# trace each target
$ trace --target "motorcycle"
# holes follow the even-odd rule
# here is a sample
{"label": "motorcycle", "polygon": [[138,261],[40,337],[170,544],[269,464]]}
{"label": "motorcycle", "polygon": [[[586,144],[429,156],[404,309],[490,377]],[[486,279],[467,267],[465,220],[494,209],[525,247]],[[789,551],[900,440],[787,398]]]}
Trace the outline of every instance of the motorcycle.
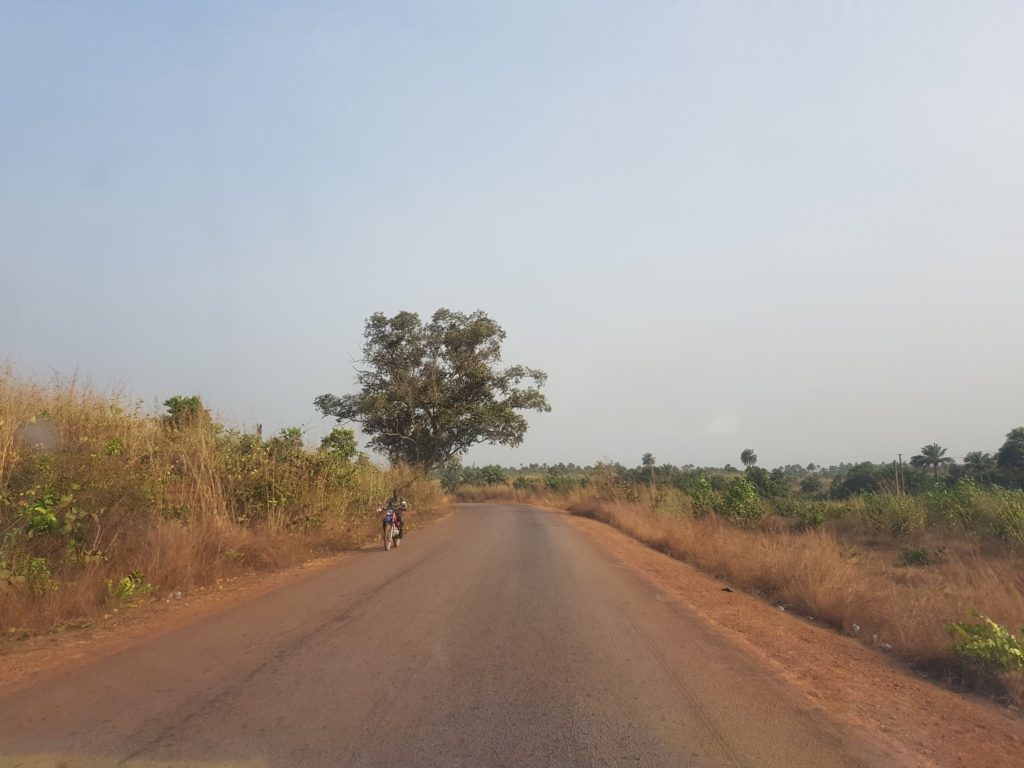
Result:
{"label": "motorcycle", "polygon": [[[385,550],[389,551],[393,544],[396,548],[399,545],[401,532],[393,511],[388,510],[384,515],[384,540]],[[384,510],[378,509],[379,512]]]}

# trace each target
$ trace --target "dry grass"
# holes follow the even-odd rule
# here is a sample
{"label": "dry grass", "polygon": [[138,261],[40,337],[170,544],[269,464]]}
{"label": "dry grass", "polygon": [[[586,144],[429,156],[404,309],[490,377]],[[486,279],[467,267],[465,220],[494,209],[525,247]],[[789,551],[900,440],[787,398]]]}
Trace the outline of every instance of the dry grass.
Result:
{"label": "dry grass", "polygon": [[[385,470],[364,462],[339,461],[282,440],[257,443],[252,436],[227,431],[208,422],[171,426],[122,395],[98,393],[72,380],[45,385],[20,379],[8,368],[0,370],[0,625],[8,634],[82,619],[143,594],[159,595],[209,584],[239,571],[283,567],[324,552],[358,545],[378,535],[375,508],[396,486],[410,502],[412,527],[446,509],[447,501],[437,484],[402,468]],[[118,585],[134,572],[142,577],[118,592]]]}
{"label": "dry grass", "polygon": [[931,531],[917,542],[945,553],[940,561],[926,567],[908,567],[900,559],[907,540],[875,535],[853,524],[795,532],[782,519],[769,517],[760,528],[742,528],[714,516],[694,517],[684,496],[634,488],[635,502],[614,498],[622,489],[576,489],[564,494],[539,493],[507,488],[459,488],[460,501],[489,501],[503,499],[554,506],[613,525],[635,539],[729,582],[878,646],[888,647],[902,659],[958,683],[982,681],[979,670],[969,668],[949,650],[950,638],[944,628],[949,623],[967,620],[971,608],[1006,626],[1019,627],[1024,613],[1024,562],[1012,548],[978,544],[948,531]]}

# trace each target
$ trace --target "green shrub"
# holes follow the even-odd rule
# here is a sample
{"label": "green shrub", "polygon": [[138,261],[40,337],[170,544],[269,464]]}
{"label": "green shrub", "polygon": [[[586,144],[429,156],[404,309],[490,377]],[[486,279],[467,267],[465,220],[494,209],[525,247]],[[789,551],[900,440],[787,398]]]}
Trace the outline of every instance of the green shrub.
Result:
{"label": "green shrub", "polygon": [[59,585],[53,578],[48,561],[43,557],[32,557],[14,561],[12,565],[0,560],[0,578],[15,587],[25,587],[34,593],[38,595],[57,590]]}
{"label": "green shrub", "polygon": [[923,500],[928,510],[951,525],[967,529],[973,529],[981,510],[980,503],[981,490],[971,478],[960,478],[952,487],[941,483],[923,496]]}
{"label": "green shrub", "polygon": [[796,529],[802,531],[817,528],[826,520],[826,510],[823,505],[815,503],[809,504],[800,504],[795,509],[796,525]]}
{"label": "green shrub", "polygon": [[863,504],[863,513],[865,518],[876,531],[887,531],[894,536],[913,535],[921,533],[925,527],[927,519],[925,507],[916,499],[909,496],[895,496],[872,493],[867,493],[862,496]]}
{"label": "green shrub", "polygon": [[704,515],[715,511],[721,506],[721,498],[718,493],[714,490],[705,474],[701,473],[697,478],[693,492],[691,494],[693,502],[693,510],[699,515]]}
{"label": "green shrub", "polygon": [[358,447],[353,429],[335,428],[321,440],[320,449],[340,461],[350,461],[358,455]]}
{"label": "green shrub", "polygon": [[[954,636],[952,650],[960,655],[978,660],[993,671],[1010,672],[1024,672],[1024,641],[987,617],[972,610],[970,615],[982,619],[982,623],[954,623],[946,626],[946,630]],[[1024,626],[1020,631],[1024,638]]]}
{"label": "green shrub", "polygon": [[119,437],[115,437],[108,441],[104,448],[104,454],[108,456],[117,456],[124,452],[124,441]]}
{"label": "green shrub", "polygon": [[149,594],[155,589],[153,585],[146,583],[144,575],[139,570],[133,570],[129,575],[122,578],[115,584],[111,581],[107,582],[108,597],[113,603],[126,602],[144,597]]}
{"label": "green shrub", "polygon": [[764,510],[754,485],[744,476],[739,476],[730,481],[722,506],[723,513],[742,525],[755,525],[763,518]]}
{"label": "green shrub", "polygon": [[1024,492],[998,489],[995,510],[995,518],[989,527],[994,536],[1017,545],[1024,545]]}
{"label": "green shrub", "polygon": [[56,515],[56,509],[62,500],[55,494],[48,494],[36,500],[27,502],[22,508],[20,515],[24,522],[29,537],[56,531],[59,527],[59,522]]}
{"label": "green shrub", "polygon": [[173,428],[182,428],[190,425],[207,423],[211,421],[209,412],[203,404],[201,399],[198,395],[188,396],[177,395],[164,401],[164,405],[167,410],[167,414],[164,418],[164,423]]}
{"label": "green shrub", "polygon": [[944,559],[945,555],[944,550],[940,549],[933,550],[923,546],[921,547],[907,547],[901,550],[900,555],[900,560],[904,566],[926,566],[934,564]]}

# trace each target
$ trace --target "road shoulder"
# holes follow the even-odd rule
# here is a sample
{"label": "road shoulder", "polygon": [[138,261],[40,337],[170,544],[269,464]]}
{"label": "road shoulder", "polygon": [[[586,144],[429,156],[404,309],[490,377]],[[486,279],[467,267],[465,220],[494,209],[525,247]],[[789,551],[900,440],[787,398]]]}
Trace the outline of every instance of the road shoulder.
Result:
{"label": "road shoulder", "polygon": [[896,753],[913,755],[917,764],[945,766],[967,765],[994,768],[1016,764],[1024,748],[1024,722],[1019,714],[976,698],[955,693],[916,676],[886,656],[813,621],[780,611],[756,597],[731,588],[722,581],[648,547],[604,523],[563,513],[568,523],[591,542],[612,555],[690,613],[696,614],[734,642],[744,645],[810,703],[833,720],[853,728]]}
{"label": "road shoulder", "polygon": [[[276,590],[288,587],[348,560],[354,552],[375,548],[379,544],[367,544],[357,550],[329,554],[277,570],[246,573],[193,591],[123,606],[96,618],[21,639],[0,639],[0,693],[10,693],[71,669],[100,660],[243,603],[260,598]],[[426,526],[445,524],[453,516],[451,510],[427,522]]]}

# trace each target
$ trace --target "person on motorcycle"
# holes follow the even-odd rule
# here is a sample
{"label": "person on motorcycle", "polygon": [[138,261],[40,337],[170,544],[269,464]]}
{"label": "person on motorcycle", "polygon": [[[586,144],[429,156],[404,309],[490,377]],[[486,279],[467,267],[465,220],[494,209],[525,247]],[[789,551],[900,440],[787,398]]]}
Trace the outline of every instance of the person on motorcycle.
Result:
{"label": "person on motorcycle", "polygon": [[393,521],[398,532],[398,538],[401,539],[404,534],[404,526],[403,513],[407,508],[407,504],[405,500],[399,496],[397,489],[394,489],[392,495],[382,507],[384,511],[383,528],[385,535],[388,523]]}
{"label": "person on motorcycle", "polygon": [[394,520],[396,528],[398,532],[397,539],[399,540],[404,537],[404,523],[403,514],[405,507],[404,500],[398,509],[395,510],[394,515]]}
{"label": "person on motorcycle", "polygon": [[394,489],[392,494],[385,504],[383,508],[395,511],[400,509],[403,510],[406,508],[406,503],[404,499],[400,497],[397,489]]}

